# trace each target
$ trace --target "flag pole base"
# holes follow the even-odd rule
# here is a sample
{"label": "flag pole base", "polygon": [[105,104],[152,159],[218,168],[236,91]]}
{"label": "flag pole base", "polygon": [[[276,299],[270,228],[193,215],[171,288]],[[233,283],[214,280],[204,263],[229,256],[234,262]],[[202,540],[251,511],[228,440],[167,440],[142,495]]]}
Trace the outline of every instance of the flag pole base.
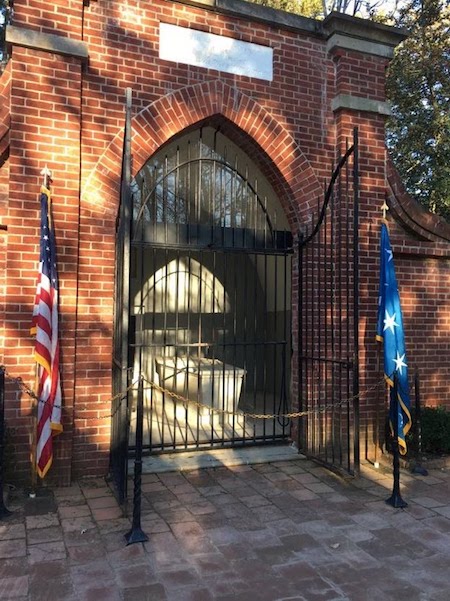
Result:
{"label": "flag pole base", "polygon": [[393,492],[391,496],[387,499],[386,498],[385,503],[390,505],[395,508],[406,508],[409,504],[403,500],[400,494],[401,493],[395,493]]}
{"label": "flag pole base", "polygon": [[420,465],[416,465],[411,471],[412,474],[416,474],[424,476],[428,476],[428,470]]}
{"label": "flag pole base", "polygon": [[125,533],[125,538],[128,546],[129,545],[135,543],[141,542],[145,542],[150,541],[148,537],[139,526],[136,528],[132,528],[126,535]]}

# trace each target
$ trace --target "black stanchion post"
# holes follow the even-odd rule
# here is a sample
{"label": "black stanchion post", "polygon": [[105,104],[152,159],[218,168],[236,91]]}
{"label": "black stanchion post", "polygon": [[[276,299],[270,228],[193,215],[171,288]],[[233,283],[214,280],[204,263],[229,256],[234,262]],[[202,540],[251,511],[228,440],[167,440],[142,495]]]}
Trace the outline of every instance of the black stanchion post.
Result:
{"label": "black stanchion post", "polygon": [[411,469],[412,473],[419,474],[424,476],[428,476],[428,471],[421,465],[422,447],[421,415],[420,390],[420,382],[418,370],[416,368],[415,373],[415,396],[414,429],[415,455],[416,454],[414,467]]}
{"label": "black stanchion post", "polygon": [[402,498],[400,492],[400,473],[399,456],[398,433],[398,385],[397,376],[394,374],[394,387],[390,389],[390,397],[391,411],[393,426],[393,491],[391,496],[386,501],[386,503],[391,505],[395,508],[403,508],[407,507],[407,503]]}
{"label": "black stanchion post", "polygon": [[138,391],[136,425],[135,455],[134,468],[134,485],[133,508],[132,528],[125,536],[128,545],[134,543],[141,542],[145,542],[149,540],[147,536],[143,531],[141,527],[141,499],[142,493],[141,489],[142,473],[142,457],[143,435],[143,401],[144,397],[143,380],[142,375],[139,380]]}
{"label": "black stanchion post", "polygon": [[4,408],[5,374],[3,366],[0,366],[0,519],[1,519],[12,514],[6,507],[4,501],[4,462],[3,464],[4,456],[4,438],[5,434],[4,419]]}

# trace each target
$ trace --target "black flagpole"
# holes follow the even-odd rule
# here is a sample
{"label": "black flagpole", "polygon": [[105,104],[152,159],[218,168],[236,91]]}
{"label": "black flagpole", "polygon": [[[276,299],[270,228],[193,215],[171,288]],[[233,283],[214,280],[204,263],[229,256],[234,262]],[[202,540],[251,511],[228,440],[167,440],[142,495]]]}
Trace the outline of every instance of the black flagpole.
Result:
{"label": "black flagpole", "polygon": [[141,487],[142,475],[142,458],[143,436],[143,402],[144,392],[142,375],[140,377],[138,389],[136,428],[134,475],[134,486],[133,509],[132,525],[131,529],[125,536],[127,545],[138,542],[146,542],[149,540],[147,536],[143,531],[141,527],[141,505],[142,491]]}
{"label": "black flagpole", "polygon": [[394,418],[392,421],[393,423],[393,489],[392,494],[385,502],[395,508],[404,508],[408,505],[402,498],[400,492],[400,480],[399,457],[398,432],[398,384],[397,375],[394,373],[394,387],[390,389],[390,401]]}

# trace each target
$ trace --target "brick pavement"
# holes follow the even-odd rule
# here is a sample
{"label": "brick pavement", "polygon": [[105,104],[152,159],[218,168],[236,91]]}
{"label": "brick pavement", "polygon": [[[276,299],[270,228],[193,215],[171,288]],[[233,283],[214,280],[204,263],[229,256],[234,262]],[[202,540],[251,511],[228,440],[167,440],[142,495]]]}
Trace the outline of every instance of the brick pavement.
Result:
{"label": "brick pavement", "polygon": [[105,481],[86,480],[67,488],[56,489],[32,501],[16,493],[9,504],[15,515],[0,522],[0,600],[26,601],[253,601],[389,601],[403,598],[413,601],[449,601],[450,593],[450,469],[434,470],[426,477],[402,473],[402,494],[409,504],[406,510],[396,510],[383,503],[393,486],[390,472],[364,466],[361,480],[345,480],[306,459],[298,458],[291,461],[143,475],[143,528],[150,539],[149,543],[125,546],[123,534],[130,528]]}

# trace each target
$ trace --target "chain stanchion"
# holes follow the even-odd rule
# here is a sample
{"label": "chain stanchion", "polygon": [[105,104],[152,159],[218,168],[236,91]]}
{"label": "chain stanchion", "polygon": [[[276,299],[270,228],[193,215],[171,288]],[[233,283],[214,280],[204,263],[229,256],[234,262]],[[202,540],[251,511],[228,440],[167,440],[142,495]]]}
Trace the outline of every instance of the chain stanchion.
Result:
{"label": "chain stanchion", "polygon": [[142,493],[141,489],[142,477],[142,458],[143,436],[143,416],[144,394],[144,379],[140,377],[138,389],[136,425],[135,457],[134,466],[134,483],[133,512],[132,525],[131,529],[125,536],[128,545],[139,542],[146,542],[149,540],[147,536],[143,531],[141,527],[141,505]]}
{"label": "chain stanchion", "polygon": [[0,366],[0,519],[8,516],[12,514],[6,507],[4,501],[4,450],[5,446],[4,441],[5,433],[4,410],[4,400],[5,378],[5,372],[3,366]]}

